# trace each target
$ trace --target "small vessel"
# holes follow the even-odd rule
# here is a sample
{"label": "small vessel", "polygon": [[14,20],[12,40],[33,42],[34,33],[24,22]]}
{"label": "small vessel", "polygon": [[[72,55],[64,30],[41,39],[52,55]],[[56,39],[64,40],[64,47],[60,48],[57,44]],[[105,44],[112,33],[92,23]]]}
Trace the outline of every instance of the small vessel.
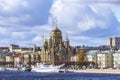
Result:
{"label": "small vessel", "polygon": [[37,72],[50,73],[55,73],[59,72],[60,68],[64,66],[66,64],[63,64],[56,66],[52,64],[46,63],[41,64],[43,63],[37,63],[37,65],[35,66],[31,66],[31,71]]}
{"label": "small vessel", "polygon": [[6,69],[4,67],[0,67],[0,71],[4,71]]}

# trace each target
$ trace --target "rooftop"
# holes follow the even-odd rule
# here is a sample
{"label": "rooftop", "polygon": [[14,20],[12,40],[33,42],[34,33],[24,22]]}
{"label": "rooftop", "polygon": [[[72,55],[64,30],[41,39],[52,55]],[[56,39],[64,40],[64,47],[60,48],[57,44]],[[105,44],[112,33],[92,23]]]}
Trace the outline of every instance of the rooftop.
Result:
{"label": "rooftop", "polygon": [[95,54],[99,52],[99,50],[91,50],[89,51],[85,54],[91,55]]}

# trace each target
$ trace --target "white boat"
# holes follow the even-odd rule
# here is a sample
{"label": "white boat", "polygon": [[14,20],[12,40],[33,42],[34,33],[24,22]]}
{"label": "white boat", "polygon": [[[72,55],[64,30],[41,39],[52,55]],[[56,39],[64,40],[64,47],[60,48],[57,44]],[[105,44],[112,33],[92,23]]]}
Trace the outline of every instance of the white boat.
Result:
{"label": "white boat", "polygon": [[4,71],[6,69],[4,67],[0,67],[0,71]]}
{"label": "white boat", "polygon": [[46,63],[40,64],[42,63],[37,63],[37,65],[36,66],[32,66],[31,69],[31,71],[37,72],[50,73],[55,73],[59,72],[60,68],[64,66],[66,64],[62,64],[57,66],[50,64]]}

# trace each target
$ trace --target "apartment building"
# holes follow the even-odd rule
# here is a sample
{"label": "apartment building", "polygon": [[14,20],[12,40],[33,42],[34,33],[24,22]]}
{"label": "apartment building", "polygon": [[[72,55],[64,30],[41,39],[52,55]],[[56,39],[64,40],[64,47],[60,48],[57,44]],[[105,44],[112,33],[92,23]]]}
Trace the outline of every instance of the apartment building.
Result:
{"label": "apartment building", "polygon": [[113,53],[113,67],[116,68],[120,68],[120,50],[116,51]]}
{"label": "apartment building", "polygon": [[111,51],[100,51],[99,55],[98,53],[97,55],[97,59],[98,67],[101,68],[111,68],[113,66],[112,57],[113,59]]}

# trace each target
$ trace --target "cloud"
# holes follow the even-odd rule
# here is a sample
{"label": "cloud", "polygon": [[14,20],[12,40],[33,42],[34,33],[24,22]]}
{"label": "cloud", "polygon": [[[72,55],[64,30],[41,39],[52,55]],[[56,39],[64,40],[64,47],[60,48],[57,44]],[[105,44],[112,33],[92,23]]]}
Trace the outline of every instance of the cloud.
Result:
{"label": "cloud", "polygon": [[[41,36],[42,33],[47,33],[47,31],[50,31],[51,27],[50,29],[49,24],[46,23],[48,22],[49,10],[51,5],[51,1],[47,0],[48,1],[42,0],[34,0],[36,1],[30,0],[0,0],[0,27],[1,25],[0,30],[0,40],[8,40],[9,45],[11,43],[20,44],[21,46],[21,43],[26,42],[33,43],[33,38],[36,42],[37,41],[35,37],[36,36]],[[1,41],[0,44],[2,44],[3,45]]]}
{"label": "cloud", "polygon": [[[39,26],[31,26],[33,27],[27,26],[16,26],[12,27],[14,26],[4,27],[0,27],[0,36],[1,34],[0,41],[1,39],[0,43],[1,45],[6,45],[8,43],[9,44],[14,44],[12,43],[17,44],[18,44],[22,46],[26,46],[28,43],[40,45],[39,46],[43,43],[41,42],[42,40],[42,35],[45,34],[46,34],[46,38],[48,38],[49,35],[51,30],[52,30],[51,26],[47,25],[41,25],[43,26],[37,25]],[[3,41],[7,41],[8,42],[3,44]]]}
{"label": "cloud", "polygon": [[4,39],[0,40],[0,46],[4,47],[8,47],[10,43],[10,40],[8,39]]}
{"label": "cloud", "polygon": [[[119,0],[64,0],[66,1],[62,0],[63,1],[67,3],[70,2],[68,3],[73,3],[77,4],[75,3],[81,4],[79,3],[84,4],[82,3],[87,4],[95,4],[93,3],[97,4],[95,3],[102,4],[119,4],[120,2]],[[57,0],[55,0],[55,1],[56,1]]]}
{"label": "cloud", "polygon": [[0,27],[0,35],[4,35],[4,36],[8,34],[8,29],[3,27]]}
{"label": "cloud", "polygon": [[34,43],[38,43],[41,44],[39,43],[43,40],[42,39],[41,35],[37,35],[37,36],[33,38],[32,42]]}
{"label": "cloud", "polygon": [[36,26],[35,26],[31,29],[33,32],[42,33],[50,32],[52,30],[52,26],[50,25],[38,25]]}
{"label": "cloud", "polygon": [[20,39],[18,40],[22,39],[25,39],[26,38],[26,34],[23,32],[12,32],[12,37],[15,39]]}
{"label": "cloud", "polygon": [[[55,20],[56,18],[58,21],[58,26],[63,33],[63,38],[65,38],[65,34],[68,33],[70,38],[71,44],[75,44],[82,45],[80,44],[91,45],[101,45],[106,43],[105,41],[106,37],[117,36],[120,34],[119,30],[120,22],[120,17],[119,15],[120,11],[118,3],[119,5],[119,0],[93,0],[45,0],[0,0],[0,37],[1,35],[0,40],[9,40],[8,41],[8,43],[14,43],[19,44],[23,43],[22,45],[24,45],[24,43],[32,43],[41,44],[42,38],[41,40],[41,36],[45,33],[46,33],[48,39],[50,32],[53,29]],[[1,45],[2,41],[0,43]]]}
{"label": "cloud", "polygon": [[28,7],[28,2],[25,0],[0,0],[0,10],[7,12],[11,12],[20,8],[21,7],[25,7],[23,8]]}
{"label": "cloud", "polygon": [[[87,39],[83,42],[84,44],[86,40],[92,41],[92,38],[94,38],[94,43],[90,43],[96,45],[101,45],[100,43],[104,42],[105,44],[105,40],[104,39],[109,36],[116,36],[119,32],[116,31],[120,24],[116,15],[115,16],[115,11],[112,9],[114,8],[118,10],[120,10],[120,9],[117,8],[117,6],[112,6],[117,4],[117,2],[120,2],[120,1],[116,0],[115,1],[111,0],[110,1],[106,0],[97,0],[99,1],[91,0],[93,1],[85,0],[55,0],[55,1],[52,6],[50,10],[51,16],[53,16],[49,18],[57,18],[59,27],[65,31],[62,32],[66,33],[65,32],[69,31],[70,36],[74,36],[77,37],[82,36],[91,37]],[[83,40],[80,38],[75,38],[75,40],[71,42],[77,41],[75,42],[80,42]],[[100,37],[100,40],[97,38]],[[70,39],[73,40],[72,38]]]}
{"label": "cloud", "polygon": [[[74,4],[71,2],[70,4],[70,2],[66,0],[62,1],[64,0],[57,0],[52,6],[52,7],[50,11],[52,16],[57,18],[59,23],[60,23],[60,26],[70,27],[71,29],[71,26],[77,26],[75,27],[80,29],[78,30],[84,31],[94,28],[98,27],[98,28],[102,29],[103,28],[109,27],[109,24],[111,24],[111,20],[113,20],[110,18],[115,18],[115,17],[112,11],[110,10],[108,9],[110,8],[105,8],[101,6],[91,5],[93,6],[89,5],[78,5],[79,3]],[[76,0],[74,1],[78,1],[80,0]],[[103,12],[105,13],[102,13]]]}
{"label": "cloud", "polygon": [[49,11],[51,5],[51,1],[35,0],[36,1],[30,0],[0,0],[0,25],[13,25],[13,23],[15,27],[15,25],[20,26],[18,25],[25,26],[29,26],[42,25],[47,24],[48,21]]}
{"label": "cloud", "polygon": [[[106,43],[105,39],[107,38],[103,37],[93,37],[79,36],[71,36],[70,39],[72,40],[71,44],[75,46],[79,46],[82,45],[89,46],[87,45],[92,46],[93,46],[105,45]],[[98,44],[99,44],[100,45],[98,45]]]}
{"label": "cloud", "polygon": [[13,25],[11,26],[15,25],[14,26],[16,25],[20,25],[31,20],[31,16],[28,14],[24,14],[26,15],[14,16],[8,16],[10,17],[7,16],[3,17],[5,16],[0,16],[0,25],[5,25],[3,26],[10,25],[8,26]]}

